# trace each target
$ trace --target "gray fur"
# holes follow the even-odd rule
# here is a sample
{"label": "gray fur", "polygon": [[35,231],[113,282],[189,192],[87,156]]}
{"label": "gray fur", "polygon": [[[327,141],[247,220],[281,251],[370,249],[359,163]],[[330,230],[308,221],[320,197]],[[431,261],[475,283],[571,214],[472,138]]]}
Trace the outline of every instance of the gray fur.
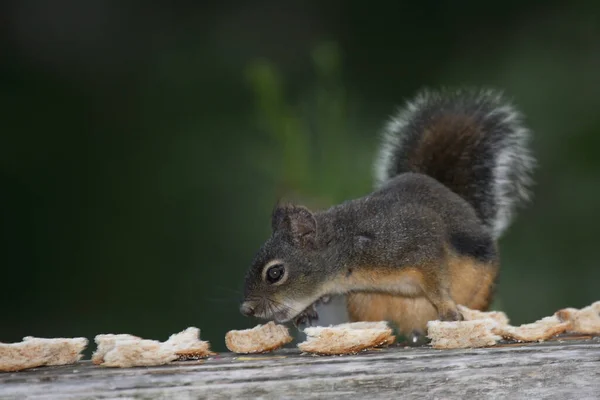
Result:
{"label": "gray fur", "polygon": [[[527,148],[528,131],[522,124],[520,115],[497,91],[481,90],[448,92],[422,92],[388,123],[376,167],[376,189],[369,195],[348,201],[319,212],[312,212],[304,207],[292,205],[277,206],[272,215],[272,234],[258,252],[246,276],[244,310],[246,314],[283,322],[299,316],[315,316],[314,305],[321,296],[359,291],[388,293],[403,296],[420,296],[423,289],[404,282],[372,282],[350,279],[356,271],[373,273],[412,266],[433,268],[428,275],[440,280],[434,284],[441,288],[448,286],[444,261],[448,248],[459,255],[468,257],[493,269],[498,263],[496,240],[509,224],[516,206],[528,199],[534,161]],[[285,279],[276,283],[265,281],[264,267],[274,260],[285,266]]]}
{"label": "gray fur", "polygon": [[383,130],[382,141],[374,167],[375,182],[377,188],[396,175],[409,171],[402,163],[414,149],[406,143],[422,134],[426,130],[431,119],[441,114],[461,112],[470,117],[484,129],[485,135],[482,139],[481,147],[485,152],[470,155],[474,161],[473,168],[487,169],[492,172],[487,179],[472,183],[480,189],[478,196],[467,199],[477,211],[495,238],[499,238],[512,221],[516,208],[531,198],[532,172],[536,163],[528,148],[530,131],[523,123],[522,115],[500,92],[489,89],[441,91],[421,91],[414,100],[409,102],[392,117]]}
{"label": "gray fur", "polygon": [[[453,237],[460,237],[466,243],[476,245],[468,247],[475,256],[480,255],[487,261],[494,262],[497,257],[492,238],[480,221],[474,210],[466,201],[432,178],[418,173],[405,173],[391,179],[376,191],[364,197],[348,201],[321,212],[307,214],[305,208],[298,206],[285,206],[277,209],[273,216],[274,222],[290,219],[293,223],[273,223],[273,233],[258,252],[246,277],[245,290],[245,300],[253,302],[256,316],[275,319],[281,322],[294,318],[322,296],[329,294],[342,294],[357,290],[396,293],[406,291],[394,282],[385,287],[344,287],[341,278],[367,266],[399,268],[408,265],[418,265],[439,260],[443,257],[444,247]],[[274,259],[282,260],[290,277],[282,285],[274,286],[264,281],[262,274],[263,266]],[[314,219],[316,223],[314,231],[308,236],[294,231],[293,226],[303,225]]]}

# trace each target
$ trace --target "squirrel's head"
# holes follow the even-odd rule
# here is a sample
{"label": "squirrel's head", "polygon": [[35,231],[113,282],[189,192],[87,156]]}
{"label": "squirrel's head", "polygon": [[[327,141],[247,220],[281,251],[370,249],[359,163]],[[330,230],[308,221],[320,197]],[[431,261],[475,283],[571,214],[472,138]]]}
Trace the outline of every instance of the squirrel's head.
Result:
{"label": "squirrel's head", "polygon": [[325,267],[327,260],[327,253],[324,249],[326,240],[319,228],[314,214],[304,206],[285,205],[276,207],[272,216],[272,235],[259,250],[246,276],[244,300],[240,308],[243,315],[284,322],[298,317],[322,296],[328,294],[324,286],[331,269]]}

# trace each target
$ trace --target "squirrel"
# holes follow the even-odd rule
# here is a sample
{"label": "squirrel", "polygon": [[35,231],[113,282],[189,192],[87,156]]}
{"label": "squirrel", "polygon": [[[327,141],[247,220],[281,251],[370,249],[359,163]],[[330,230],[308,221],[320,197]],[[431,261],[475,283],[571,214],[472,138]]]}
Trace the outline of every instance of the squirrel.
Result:
{"label": "squirrel", "polygon": [[498,240],[510,224],[517,208],[529,202],[535,161],[529,148],[530,130],[523,124],[523,116],[501,92],[493,89],[422,90],[387,122],[383,131],[379,154],[374,164],[375,187],[373,192],[363,197],[347,201],[323,211],[314,212],[301,205],[279,204],[273,210],[271,221],[272,234],[258,251],[245,277],[244,299],[240,307],[241,314],[284,323],[318,319],[315,304],[331,295],[345,295],[348,314],[351,321],[390,321],[398,331],[416,342],[426,334],[427,322],[431,320],[458,321],[463,319],[457,304],[478,310],[487,310],[494,296],[499,270]]}

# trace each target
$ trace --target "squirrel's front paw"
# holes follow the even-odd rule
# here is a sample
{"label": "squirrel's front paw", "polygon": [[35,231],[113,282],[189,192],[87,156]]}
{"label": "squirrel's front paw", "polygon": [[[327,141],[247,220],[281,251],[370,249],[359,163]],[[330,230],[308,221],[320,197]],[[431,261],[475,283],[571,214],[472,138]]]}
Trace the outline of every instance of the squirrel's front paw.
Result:
{"label": "squirrel's front paw", "polygon": [[461,313],[456,309],[451,309],[439,315],[439,319],[442,321],[463,321],[464,319]]}
{"label": "squirrel's front paw", "polygon": [[309,326],[313,325],[313,322],[318,320],[319,318],[316,308],[316,304],[313,304],[297,316],[293,321],[294,324],[297,328],[301,325],[305,325]]}

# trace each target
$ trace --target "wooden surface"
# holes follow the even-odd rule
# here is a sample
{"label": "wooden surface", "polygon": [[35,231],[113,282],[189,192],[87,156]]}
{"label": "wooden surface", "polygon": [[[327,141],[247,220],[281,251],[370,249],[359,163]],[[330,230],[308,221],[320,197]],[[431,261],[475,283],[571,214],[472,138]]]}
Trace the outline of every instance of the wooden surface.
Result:
{"label": "wooden surface", "polygon": [[168,366],[144,368],[118,369],[101,368],[84,361],[75,365],[56,367],[48,367],[15,373],[0,373],[0,399],[38,398],[43,399],[83,399],[87,398],[136,399],[158,399],[295,398],[307,399],[320,398],[361,399],[391,398],[418,399],[522,398],[535,399],[600,399],[600,337],[586,340],[565,340],[534,344],[508,345],[485,349],[453,350],[435,350],[428,348],[405,348],[397,347],[350,356],[322,357],[299,354],[296,349],[282,350],[269,355],[241,356],[225,353],[210,360],[178,362]]}

